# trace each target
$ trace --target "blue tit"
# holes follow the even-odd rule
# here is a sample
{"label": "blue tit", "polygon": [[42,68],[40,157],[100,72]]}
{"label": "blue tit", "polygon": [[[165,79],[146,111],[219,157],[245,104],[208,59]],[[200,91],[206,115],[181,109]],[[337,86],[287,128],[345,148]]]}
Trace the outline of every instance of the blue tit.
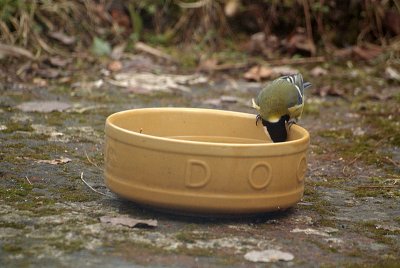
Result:
{"label": "blue tit", "polygon": [[252,99],[253,108],[257,110],[258,114],[256,120],[256,125],[260,119],[267,131],[273,142],[284,142],[287,138],[287,132],[286,123],[289,127],[301,117],[304,105],[304,89],[310,87],[311,83],[303,81],[303,76],[299,73],[293,75],[289,75],[278,78],[261,90],[256,99],[257,100]]}

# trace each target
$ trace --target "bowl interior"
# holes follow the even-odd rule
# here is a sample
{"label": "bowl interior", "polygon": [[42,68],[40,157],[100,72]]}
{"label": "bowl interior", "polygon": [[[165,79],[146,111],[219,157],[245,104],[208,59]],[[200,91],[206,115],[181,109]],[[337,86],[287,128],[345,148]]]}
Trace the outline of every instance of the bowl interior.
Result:
{"label": "bowl interior", "polygon": [[[109,117],[109,123],[122,130],[127,131],[134,135],[138,134],[184,141],[237,144],[263,144],[272,143],[269,137],[265,132],[260,122],[256,127],[256,116],[249,114],[216,110],[204,109],[178,108],[151,108],[145,109],[130,110],[115,114]],[[292,127],[288,137],[288,141],[292,141],[305,137],[300,128]]]}

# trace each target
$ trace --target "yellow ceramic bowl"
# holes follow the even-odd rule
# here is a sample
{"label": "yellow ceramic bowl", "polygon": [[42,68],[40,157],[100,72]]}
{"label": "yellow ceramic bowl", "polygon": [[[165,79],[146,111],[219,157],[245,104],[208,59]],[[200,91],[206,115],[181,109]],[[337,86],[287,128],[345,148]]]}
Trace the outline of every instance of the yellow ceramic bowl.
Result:
{"label": "yellow ceramic bowl", "polygon": [[148,108],[118,112],[108,117],[105,126],[106,139],[105,156],[105,183],[112,191],[123,197],[139,203],[173,211],[189,213],[226,214],[258,213],[285,209],[295,204],[301,199],[304,189],[304,179],[307,167],[307,151],[309,144],[309,133],[298,125],[292,125],[287,142],[279,143],[271,143],[260,124],[255,125],[255,115],[243,113],[208,109],[176,108]]}

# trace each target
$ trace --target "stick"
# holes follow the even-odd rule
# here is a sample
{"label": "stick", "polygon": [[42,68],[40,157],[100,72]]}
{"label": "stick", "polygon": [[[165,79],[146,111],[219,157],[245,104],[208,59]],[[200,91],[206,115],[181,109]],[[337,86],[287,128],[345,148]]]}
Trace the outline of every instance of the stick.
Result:
{"label": "stick", "polygon": [[102,170],[99,166],[90,159],[86,151],[87,150],[84,150],[86,157],[89,163],[96,167],[97,168],[101,170]]}
{"label": "stick", "polygon": [[393,160],[388,157],[383,158],[388,162],[396,166],[397,168],[398,166],[399,168],[400,164]]}
{"label": "stick", "polygon": [[161,51],[146,44],[142,42],[136,42],[135,45],[135,49],[152,55],[172,62],[176,62],[176,60],[174,59],[169,55]]}
{"label": "stick", "polygon": [[90,185],[83,179],[83,172],[81,172],[81,174],[80,178],[86,186],[87,186],[93,191],[104,196],[106,196],[110,198],[114,198],[113,196],[109,195],[106,194],[99,191],[95,189]]}
{"label": "stick", "polygon": [[18,57],[22,56],[27,58],[31,60],[35,60],[35,58],[31,52],[23,48],[16,46],[7,45],[3,44],[0,43],[0,54],[4,54],[13,56]]}
{"label": "stick", "polygon": [[376,185],[363,185],[356,187],[359,188],[400,188],[400,185],[380,185],[382,186]]}
{"label": "stick", "polygon": [[272,65],[283,65],[300,64],[317,63],[324,62],[326,57],[320,56],[316,57],[301,58],[289,59],[284,59],[270,60],[265,62],[269,64]]}
{"label": "stick", "polygon": [[25,177],[26,179],[30,185],[32,185],[31,181],[29,179],[26,175]]}

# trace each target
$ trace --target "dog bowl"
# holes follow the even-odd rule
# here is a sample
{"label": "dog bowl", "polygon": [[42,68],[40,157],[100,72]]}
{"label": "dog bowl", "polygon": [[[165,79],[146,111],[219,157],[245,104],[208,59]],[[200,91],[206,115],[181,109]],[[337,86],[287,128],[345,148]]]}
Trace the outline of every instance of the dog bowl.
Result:
{"label": "dog bowl", "polygon": [[109,189],[124,198],[156,208],[183,213],[220,214],[251,214],[286,209],[296,204],[302,197],[304,189],[304,179],[307,167],[307,151],[309,144],[309,133],[298,125],[293,125],[289,132],[288,141],[280,143],[272,143],[260,124],[256,125],[255,115],[221,110],[185,108],[147,108],[122,111],[107,117],[105,128],[105,182]]}

